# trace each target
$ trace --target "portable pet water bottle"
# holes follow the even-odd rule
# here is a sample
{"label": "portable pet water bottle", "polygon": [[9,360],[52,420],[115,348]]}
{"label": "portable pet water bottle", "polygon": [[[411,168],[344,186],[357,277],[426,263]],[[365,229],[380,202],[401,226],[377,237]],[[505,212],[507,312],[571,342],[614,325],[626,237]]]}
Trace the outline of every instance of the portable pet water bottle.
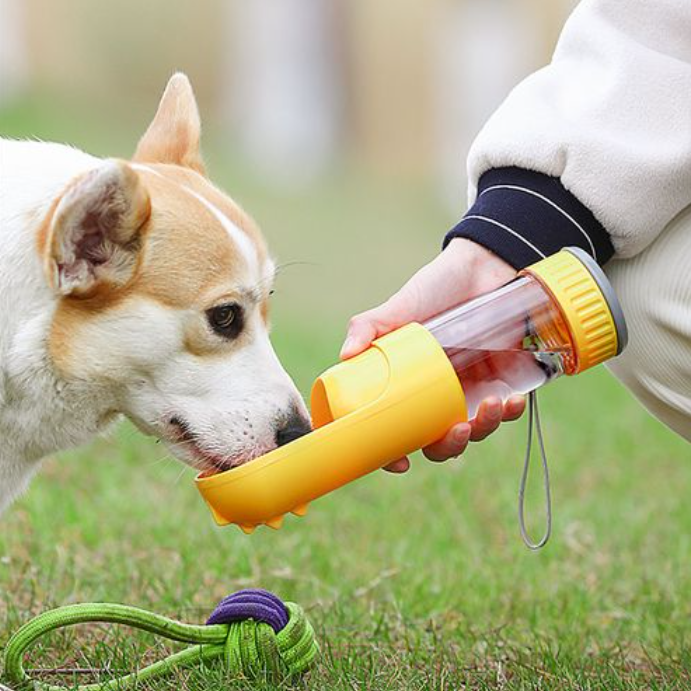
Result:
{"label": "portable pet water bottle", "polygon": [[[197,485],[218,524],[236,523],[247,533],[262,523],[278,529],[287,511],[303,516],[310,501],[443,437],[454,424],[473,419],[482,400],[495,395],[505,401],[513,394],[530,394],[528,450],[521,483],[519,510],[522,536],[531,548],[542,546],[549,536],[551,521],[547,469],[534,391],[559,376],[578,374],[619,354],[628,342],[623,311],[603,271],[585,251],[570,247],[521,271],[516,279],[498,289],[442,313],[424,324],[411,323],[375,341],[367,351],[326,371],[314,382],[311,399],[314,432],[242,466],[216,474],[204,473],[197,478]],[[523,521],[523,498],[534,423],[537,430],[543,462],[549,522],[544,537],[536,543],[529,540]]]}
{"label": "portable pet water bottle", "polygon": [[463,388],[468,419],[473,420],[481,400],[495,395],[505,401],[512,395],[529,393],[560,376],[580,373],[620,353],[627,341],[626,325],[620,305],[604,273],[589,255],[577,248],[569,248],[524,270],[519,277],[501,288],[440,314],[423,325],[440,344],[457,374]]}

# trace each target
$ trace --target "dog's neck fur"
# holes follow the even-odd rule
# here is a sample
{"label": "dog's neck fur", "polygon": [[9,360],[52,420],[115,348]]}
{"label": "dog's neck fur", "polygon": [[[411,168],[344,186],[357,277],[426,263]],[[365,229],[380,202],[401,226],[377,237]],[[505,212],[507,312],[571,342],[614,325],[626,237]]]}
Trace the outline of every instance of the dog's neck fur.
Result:
{"label": "dog's neck fur", "polygon": [[22,491],[41,458],[50,453],[85,443],[105,425],[112,406],[101,389],[93,383],[65,383],[55,371],[48,356],[48,335],[57,300],[45,277],[37,245],[38,230],[56,198],[74,177],[98,164],[97,159],[70,147],[54,144],[0,140],[0,483],[0,512]]}

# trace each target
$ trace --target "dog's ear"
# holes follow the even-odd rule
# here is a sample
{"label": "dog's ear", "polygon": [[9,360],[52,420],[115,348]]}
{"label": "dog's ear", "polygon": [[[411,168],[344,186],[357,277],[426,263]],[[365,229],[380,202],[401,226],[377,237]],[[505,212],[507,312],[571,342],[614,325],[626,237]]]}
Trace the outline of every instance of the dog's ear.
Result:
{"label": "dog's ear", "polygon": [[45,259],[48,278],[53,288],[61,294],[77,297],[90,297],[99,287],[114,288],[122,287],[133,278],[141,259],[142,233],[151,212],[150,198],[135,171],[123,161],[110,160],[76,180],[59,201],[52,218],[45,244]]}
{"label": "dog's ear", "polygon": [[200,152],[201,123],[196,100],[189,79],[183,73],[176,73],[170,79],[159,104],[156,115],[138,144],[133,160],[138,162],[167,163],[188,167],[205,174],[204,166]]}

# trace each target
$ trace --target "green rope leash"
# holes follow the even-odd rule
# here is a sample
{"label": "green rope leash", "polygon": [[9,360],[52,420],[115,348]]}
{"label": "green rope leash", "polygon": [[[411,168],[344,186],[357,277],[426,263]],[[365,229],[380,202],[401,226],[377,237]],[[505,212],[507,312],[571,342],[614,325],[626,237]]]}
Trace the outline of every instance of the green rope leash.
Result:
{"label": "green rope leash", "polygon": [[[312,627],[299,606],[291,602],[284,603],[273,594],[258,590],[245,590],[226,598],[216,609],[206,625],[185,624],[141,609],[119,604],[98,603],[70,605],[43,613],[20,628],[9,641],[5,649],[4,673],[8,681],[15,684],[30,684],[43,691],[64,691],[68,688],[78,691],[121,690],[143,681],[169,672],[174,668],[208,663],[221,658],[232,675],[251,677],[267,674],[274,678],[285,678],[300,674],[308,669],[319,650]],[[32,680],[24,669],[23,660],[26,651],[48,632],[75,625],[95,622],[125,625],[178,641],[194,645],[134,672],[100,683],[66,687]]]}

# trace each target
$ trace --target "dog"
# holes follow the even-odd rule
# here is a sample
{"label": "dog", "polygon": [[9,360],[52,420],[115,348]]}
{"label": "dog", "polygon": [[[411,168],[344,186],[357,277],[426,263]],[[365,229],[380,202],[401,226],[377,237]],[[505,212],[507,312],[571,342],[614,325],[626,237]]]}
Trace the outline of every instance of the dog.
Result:
{"label": "dog", "polygon": [[276,356],[268,336],[269,299],[276,268],[255,222],[233,201],[208,180],[200,153],[200,116],[189,78],[178,72],[168,82],[157,111],[130,160],[99,159],[64,144],[0,139],[0,513],[22,492],[46,455],[86,443],[124,415],[144,433],[162,439],[176,458],[200,470],[227,469],[253,459],[310,431],[310,421],[304,402]]}

